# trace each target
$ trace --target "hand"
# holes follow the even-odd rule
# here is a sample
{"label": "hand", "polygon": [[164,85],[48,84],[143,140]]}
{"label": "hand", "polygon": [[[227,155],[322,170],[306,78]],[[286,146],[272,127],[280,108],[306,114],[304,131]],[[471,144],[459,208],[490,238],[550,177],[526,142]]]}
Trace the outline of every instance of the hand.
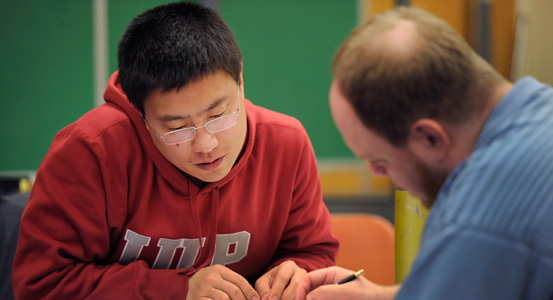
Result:
{"label": "hand", "polygon": [[353,271],[338,267],[330,267],[308,273],[298,285],[296,292],[296,300],[313,299],[319,300],[342,299],[353,299],[382,300],[393,299],[399,289],[399,286],[387,287],[379,286],[369,281],[363,277],[359,277],[354,280],[341,285],[334,284],[355,272]]}
{"label": "hand", "polygon": [[188,300],[205,299],[212,299],[253,300],[260,300],[259,296],[255,290],[244,277],[224,266],[220,265],[214,265],[209,267],[203,268],[190,277],[188,291],[186,299]]}
{"label": "hand", "polygon": [[294,299],[297,286],[307,272],[303,269],[297,266],[295,262],[291,261],[285,261],[278,266],[272,269],[257,280],[255,284],[257,292],[262,296],[262,300],[269,299],[271,300],[276,299]]}

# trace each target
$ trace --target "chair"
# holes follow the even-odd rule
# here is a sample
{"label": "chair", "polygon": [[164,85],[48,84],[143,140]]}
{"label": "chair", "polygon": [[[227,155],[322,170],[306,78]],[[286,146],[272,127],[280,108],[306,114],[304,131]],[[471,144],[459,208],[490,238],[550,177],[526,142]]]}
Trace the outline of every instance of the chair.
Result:
{"label": "chair", "polygon": [[29,197],[29,193],[23,193],[14,195],[4,196],[0,195],[0,300],[9,300],[13,299],[12,282],[12,267],[17,243],[20,224],[20,219]]}
{"label": "chair", "polygon": [[394,245],[394,228],[390,221],[380,216],[372,214],[342,213],[331,213],[332,225],[332,232],[340,241],[340,248],[336,260],[336,265],[348,269],[355,271],[359,269],[365,269],[364,277],[377,284],[386,285],[391,285],[395,284]]}

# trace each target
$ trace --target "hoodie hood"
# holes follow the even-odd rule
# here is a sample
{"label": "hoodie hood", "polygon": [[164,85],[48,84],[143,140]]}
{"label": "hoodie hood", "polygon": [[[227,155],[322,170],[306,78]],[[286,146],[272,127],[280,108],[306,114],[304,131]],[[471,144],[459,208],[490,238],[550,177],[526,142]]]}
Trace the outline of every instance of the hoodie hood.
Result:
{"label": "hoodie hood", "polygon": [[[201,189],[181,171],[164,157],[155,145],[143,119],[142,115],[128,99],[123,91],[119,79],[117,70],[110,78],[104,94],[104,98],[108,105],[114,105],[125,112],[140,140],[143,149],[151,159],[157,172],[177,191],[189,199],[191,209],[193,213],[192,217],[196,225],[197,237],[202,245],[202,237],[207,237],[207,242],[204,247],[200,247],[199,253],[195,262],[190,268],[180,271],[180,273],[189,275],[210,264],[214,255],[218,221],[219,191],[222,187],[234,178],[246,164],[252,152],[255,132],[255,122],[253,113],[247,113],[248,131],[243,149],[238,161],[224,178],[216,182],[206,183]],[[210,212],[209,217],[199,212],[200,198],[210,199]],[[202,225],[202,218],[209,218],[212,230],[206,232]],[[246,112],[253,111],[253,104],[245,99]]]}
{"label": "hoodie hood", "polygon": [[228,174],[222,179],[216,182],[207,183],[201,189],[185,176],[181,171],[165,158],[157,148],[154,143],[141,114],[128,99],[126,95],[123,91],[119,79],[119,73],[117,70],[110,78],[104,94],[104,98],[107,103],[118,107],[125,112],[132,124],[140,140],[144,150],[152,160],[160,174],[164,179],[171,183],[174,188],[184,195],[210,191],[215,187],[221,187],[233,179],[239,171],[243,168],[252,152],[256,127],[251,124],[255,124],[254,113],[249,113],[254,108],[252,103],[244,99],[246,109],[248,128],[245,144],[237,162]]}

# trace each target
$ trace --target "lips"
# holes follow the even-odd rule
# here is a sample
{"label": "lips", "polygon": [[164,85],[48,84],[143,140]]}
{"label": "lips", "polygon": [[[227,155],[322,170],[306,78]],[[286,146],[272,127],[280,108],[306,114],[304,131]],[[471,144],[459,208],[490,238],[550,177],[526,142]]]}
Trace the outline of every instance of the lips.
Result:
{"label": "lips", "polygon": [[196,166],[205,171],[209,171],[215,169],[220,166],[223,160],[224,156],[223,156],[211,162],[200,163],[196,164]]}

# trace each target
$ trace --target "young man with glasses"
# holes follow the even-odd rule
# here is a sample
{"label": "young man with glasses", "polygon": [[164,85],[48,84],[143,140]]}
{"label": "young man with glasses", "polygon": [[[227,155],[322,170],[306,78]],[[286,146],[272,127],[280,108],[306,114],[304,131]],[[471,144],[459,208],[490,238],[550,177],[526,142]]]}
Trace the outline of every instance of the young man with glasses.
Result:
{"label": "young man with glasses", "polygon": [[38,172],[31,198],[23,216],[13,275],[15,296],[24,299],[293,299],[298,281],[309,271],[333,265],[338,243],[330,232],[329,212],[323,204],[314,152],[305,131],[296,119],[258,107],[245,99],[240,51],[228,26],[211,10],[189,3],[174,3],[149,10],[133,20],[120,41],[118,54],[119,70],[110,79],[104,97],[107,103],[91,111],[61,131],[56,137]]}

